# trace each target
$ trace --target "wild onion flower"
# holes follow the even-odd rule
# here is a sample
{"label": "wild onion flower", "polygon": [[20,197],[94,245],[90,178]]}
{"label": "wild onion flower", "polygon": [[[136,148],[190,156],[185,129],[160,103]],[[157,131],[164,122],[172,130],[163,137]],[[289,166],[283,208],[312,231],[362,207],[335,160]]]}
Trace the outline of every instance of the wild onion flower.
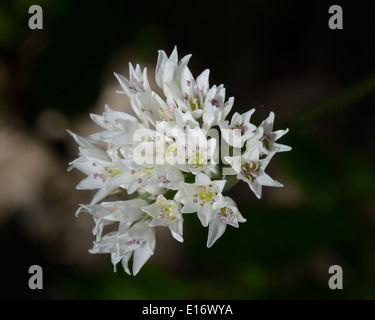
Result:
{"label": "wild onion flower", "polygon": [[[91,253],[110,253],[114,268],[121,261],[125,271],[130,274],[129,262],[132,257],[132,272],[135,276],[153,254],[155,247],[155,228],[166,226],[177,241],[183,242],[183,218],[185,214],[196,214],[202,225],[208,228],[207,246],[211,247],[225,232],[227,225],[237,227],[246,220],[240,213],[234,200],[222,194],[241,179],[247,183],[257,198],[261,198],[262,186],[282,187],[264,171],[275,153],[292,150],[287,146],[275,142],[289,130],[273,131],[274,112],[257,127],[250,122],[254,108],[243,114],[234,113],[230,122],[226,119],[232,108],[235,98],[226,99],[224,85],[209,87],[209,69],[205,70],[195,79],[187,66],[191,55],[186,56],[179,60],[176,47],[168,58],[164,51],[159,51],[155,76],[158,90],[154,91],[149,84],[146,67],[142,70],[138,63],[135,67],[129,62],[130,78],[114,73],[122,89],[117,92],[128,96],[133,110],[137,117],[111,109],[106,105],[103,115],[91,114],[91,119],[103,129],[84,138],[69,131],[79,146],[79,157],[70,163],[69,169],[76,168],[88,176],[77,185],[77,189],[97,189],[90,204],[81,204],[77,214],[83,211],[92,215],[95,225],[93,232],[96,237]],[[103,235],[105,225],[115,225],[116,230]]]}

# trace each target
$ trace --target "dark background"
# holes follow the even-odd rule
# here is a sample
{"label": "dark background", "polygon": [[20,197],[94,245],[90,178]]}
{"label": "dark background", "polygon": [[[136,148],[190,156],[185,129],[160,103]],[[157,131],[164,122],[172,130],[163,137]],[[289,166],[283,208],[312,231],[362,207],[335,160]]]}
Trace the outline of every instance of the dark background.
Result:
{"label": "dark background", "polygon": [[[269,1],[110,1],[103,2],[63,0],[47,1],[5,0],[0,3],[0,202],[0,297],[6,299],[353,299],[375,299],[375,197],[374,142],[372,110],[375,106],[374,21],[375,4],[350,1],[329,2]],[[119,265],[118,273],[113,273],[109,255],[90,255],[87,250],[92,247],[92,220],[87,216],[73,217],[79,203],[89,203],[92,192],[75,190],[75,185],[85,176],[77,172],[66,172],[67,164],[76,157],[78,149],[65,130],[70,129],[83,136],[99,129],[91,124],[89,112],[102,113],[105,103],[116,109],[130,112],[127,97],[116,95],[115,90],[120,88],[113,75],[113,70],[128,76],[127,61],[148,67],[150,79],[155,67],[159,48],[171,53],[176,44],[180,58],[191,52],[190,67],[195,77],[208,67],[210,71],[210,85],[224,83],[228,96],[235,96],[234,111],[243,112],[255,106],[254,123],[259,125],[271,110],[276,114],[275,129],[291,129],[279,142],[294,147],[291,152],[276,155],[268,168],[271,176],[284,184],[284,188],[264,188],[264,196],[258,201],[245,184],[240,183],[228,193],[237,203],[247,222],[236,229],[228,227],[223,237],[210,249],[206,248],[207,231],[193,214],[185,217],[184,243],[180,244],[163,231],[158,234],[156,252],[136,277],[128,276]],[[44,273],[44,289],[32,291],[28,286],[28,268],[34,264],[42,266]],[[329,290],[328,267],[339,264],[344,270],[344,290]],[[342,5],[344,15],[344,30],[330,30],[328,8],[334,4]],[[43,7],[43,30],[30,30],[28,8],[32,3]]]}

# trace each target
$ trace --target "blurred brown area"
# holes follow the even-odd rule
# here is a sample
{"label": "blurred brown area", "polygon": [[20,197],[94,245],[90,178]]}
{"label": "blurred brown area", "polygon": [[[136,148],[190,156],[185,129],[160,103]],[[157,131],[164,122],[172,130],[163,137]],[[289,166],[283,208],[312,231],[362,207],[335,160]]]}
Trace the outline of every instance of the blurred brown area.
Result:
{"label": "blurred brown area", "polygon": [[[344,11],[344,30],[330,30],[327,23],[329,3],[309,4],[302,8],[291,1],[281,2],[234,1],[227,3],[193,1],[188,7],[182,3],[126,2],[100,3],[89,6],[82,3],[61,1],[39,1],[44,13],[44,30],[29,30],[28,4],[23,1],[3,1],[0,5],[0,161],[2,172],[0,176],[0,240],[3,245],[0,273],[7,276],[0,279],[1,298],[32,299],[88,298],[103,299],[269,299],[318,298],[375,299],[375,247],[374,140],[370,111],[375,104],[373,25],[369,24],[372,5],[365,11],[358,5],[341,0]],[[268,173],[284,184],[284,188],[265,188],[262,200],[258,201],[244,184],[238,184],[228,193],[237,203],[248,221],[238,229],[229,228],[212,249],[205,248],[207,232],[192,215],[186,218],[184,228],[185,242],[179,245],[163,228],[158,234],[155,254],[136,278],[127,276],[122,269],[113,274],[109,255],[91,255],[93,221],[89,215],[74,216],[79,204],[90,202],[93,192],[75,190],[84,175],[76,170],[67,173],[68,163],[77,157],[78,147],[65,130],[85,136],[100,129],[90,120],[89,113],[103,113],[105,103],[114,109],[132,113],[127,96],[114,93],[119,87],[113,74],[114,70],[128,77],[128,61],[146,67],[152,84],[158,49],[172,52],[174,45],[178,45],[179,57],[192,52],[190,67],[195,77],[206,68],[210,69],[210,85],[224,83],[228,96],[235,96],[234,112],[243,112],[255,106],[254,123],[258,124],[273,110],[276,115],[275,129],[291,128],[289,133],[279,141],[294,148],[291,152],[275,156]],[[328,288],[328,267],[334,264],[340,264],[345,271],[344,290],[334,292]],[[45,273],[45,290],[31,291],[28,287],[28,267],[33,264],[41,265]]]}

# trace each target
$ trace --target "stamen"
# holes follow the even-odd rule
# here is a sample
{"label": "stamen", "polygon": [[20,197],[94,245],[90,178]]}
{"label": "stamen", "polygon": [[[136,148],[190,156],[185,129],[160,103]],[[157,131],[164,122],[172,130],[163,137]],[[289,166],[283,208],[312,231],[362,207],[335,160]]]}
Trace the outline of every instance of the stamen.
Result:
{"label": "stamen", "polygon": [[165,205],[165,201],[161,200],[158,200],[156,203],[161,206],[164,206]]}
{"label": "stamen", "polygon": [[165,175],[164,176],[160,176],[158,179],[159,181],[165,184],[168,183],[172,182],[171,181],[167,179]]}
{"label": "stamen", "polygon": [[232,210],[230,208],[226,207],[225,208],[221,208],[221,210],[217,212],[217,217],[223,221],[224,222],[230,222],[234,220],[235,219],[235,215],[234,215]]}
{"label": "stamen", "polygon": [[259,175],[258,171],[254,169],[254,170],[251,171],[251,174],[254,179],[255,179],[260,176]]}
{"label": "stamen", "polygon": [[167,116],[171,119],[172,119],[173,115],[172,117],[172,112],[168,109],[169,110],[165,110],[167,111],[165,112]]}
{"label": "stamen", "polygon": [[247,168],[244,166],[242,166],[241,174],[245,176],[250,177],[250,175]]}
{"label": "stamen", "polygon": [[216,99],[212,99],[211,102],[212,106],[214,106],[218,108],[219,106],[219,101]]}
{"label": "stamen", "polygon": [[126,245],[130,245],[135,244],[139,245],[140,243],[140,241],[133,238],[133,239],[127,242],[126,241]]}
{"label": "stamen", "polygon": [[269,149],[270,136],[266,134],[264,134],[261,138],[260,140],[265,148]]}

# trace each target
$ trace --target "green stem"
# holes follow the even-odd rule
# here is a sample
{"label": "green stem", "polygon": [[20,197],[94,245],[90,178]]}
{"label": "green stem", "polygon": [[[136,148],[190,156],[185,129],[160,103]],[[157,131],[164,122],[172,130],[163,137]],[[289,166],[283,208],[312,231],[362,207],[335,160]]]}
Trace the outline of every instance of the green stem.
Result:
{"label": "green stem", "polygon": [[139,199],[144,199],[150,196],[151,194],[147,192],[143,192],[145,193],[140,194],[135,198]]}
{"label": "green stem", "polygon": [[375,73],[369,77],[363,80],[350,88],[343,93],[332,98],[326,101],[322,102],[318,104],[314,107],[307,110],[297,115],[292,123],[291,127],[296,128],[302,128],[307,124],[312,122],[324,116],[351,106],[359,101],[375,92]]}

